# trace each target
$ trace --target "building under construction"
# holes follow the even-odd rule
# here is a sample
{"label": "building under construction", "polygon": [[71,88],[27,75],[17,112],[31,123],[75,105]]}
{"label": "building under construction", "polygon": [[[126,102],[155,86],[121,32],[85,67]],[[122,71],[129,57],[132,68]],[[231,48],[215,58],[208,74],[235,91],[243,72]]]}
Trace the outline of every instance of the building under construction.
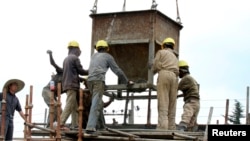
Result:
{"label": "building under construction", "polygon": [[[50,128],[44,128],[44,124],[32,122],[32,107],[33,89],[31,85],[30,89],[30,93],[26,98],[26,104],[25,109],[26,119],[24,133],[24,139],[28,141],[34,140],[41,141],[58,141],[62,140],[93,141],[100,141],[104,140],[113,141],[125,141],[129,140],[140,141],[164,141],[169,140],[173,141],[178,140],[192,141],[203,140],[205,132],[203,127],[202,132],[181,132],[176,130],[172,131],[171,130],[167,131],[155,130],[155,125],[151,125],[151,100],[156,98],[156,86],[154,83],[154,76],[152,72],[148,67],[148,64],[153,62],[154,57],[156,53],[161,47],[162,41],[167,37],[172,37],[176,43],[175,53],[179,54],[179,46],[180,32],[183,27],[180,22],[179,17],[177,21],[173,20],[156,9],[157,6],[154,0],[151,9],[147,10],[133,11],[126,11],[110,13],[97,13],[94,7],[90,16],[92,19],[92,27],[91,54],[94,54],[94,48],[92,48],[99,39],[104,39],[108,41],[110,49],[109,53],[113,56],[118,65],[122,69],[129,79],[135,82],[135,84],[129,87],[124,84],[119,84],[119,80],[116,85],[107,85],[106,91],[114,94],[105,93],[106,96],[110,97],[114,96],[115,100],[125,101],[124,122],[116,126],[108,125],[105,131],[100,131],[100,135],[96,137],[91,136],[85,133],[82,124],[83,119],[82,112],[85,108],[83,104],[84,94],[89,91],[86,89],[80,89],[79,121],[79,128],[76,130],[62,131],[59,126],[53,128],[53,121],[51,121]],[[128,115],[128,102],[135,99],[146,99],[148,102],[147,117],[145,124],[130,124],[125,121]],[[61,92],[61,87],[59,83],[57,93],[51,92],[51,98],[53,99],[54,95],[58,95],[58,103],[51,102],[51,107],[54,107],[55,103],[59,110],[53,111],[50,107],[50,113],[52,116],[54,112],[60,112],[61,104],[60,96]],[[57,122],[60,123],[60,116],[58,116]],[[4,140],[2,133],[0,138]]]}

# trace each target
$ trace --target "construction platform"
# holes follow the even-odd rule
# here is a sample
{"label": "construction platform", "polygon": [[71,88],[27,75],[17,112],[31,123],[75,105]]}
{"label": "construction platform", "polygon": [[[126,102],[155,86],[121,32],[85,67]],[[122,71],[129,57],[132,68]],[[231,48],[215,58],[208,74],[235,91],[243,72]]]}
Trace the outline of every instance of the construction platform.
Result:
{"label": "construction platform", "polygon": [[[204,138],[204,132],[183,132],[176,130],[171,130],[165,131],[167,130],[146,129],[123,129],[123,126],[120,126],[120,128],[112,129],[114,128],[108,128],[107,127],[105,131],[98,131],[98,136],[92,136],[83,132],[82,132],[80,136],[82,136],[80,140],[79,137],[79,130],[62,131],[60,140],[64,141],[113,141],[159,141],[202,141]],[[41,141],[41,140],[45,141],[50,140],[56,140],[56,135],[51,134],[45,131],[37,130],[33,130],[31,131],[33,138],[30,140],[37,140]],[[41,137],[39,138],[35,139],[37,138],[35,137]]]}

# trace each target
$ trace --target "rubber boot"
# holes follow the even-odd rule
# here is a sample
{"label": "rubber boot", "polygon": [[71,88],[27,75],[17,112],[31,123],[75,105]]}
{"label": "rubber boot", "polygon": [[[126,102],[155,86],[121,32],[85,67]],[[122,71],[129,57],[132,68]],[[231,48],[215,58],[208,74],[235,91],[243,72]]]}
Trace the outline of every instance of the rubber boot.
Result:
{"label": "rubber boot", "polygon": [[187,131],[187,124],[183,122],[180,122],[178,126],[178,130],[182,131],[184,131],[182,132]]}
{"label": "rubber boot", "polygon": [[198,132],[199,130],[199,129],[198,125],[194,125],[192,128],[192,132]]}

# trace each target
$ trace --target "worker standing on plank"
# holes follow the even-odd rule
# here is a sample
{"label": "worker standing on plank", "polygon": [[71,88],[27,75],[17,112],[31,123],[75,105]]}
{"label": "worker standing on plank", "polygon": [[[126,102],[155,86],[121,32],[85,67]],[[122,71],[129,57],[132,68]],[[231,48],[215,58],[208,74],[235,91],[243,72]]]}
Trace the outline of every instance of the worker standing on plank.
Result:
{"label": "worker standing on plank", "polygon": [[[51,79],[47,85],[43,87],[42,92],[42,96],[44,100],[44,101],[48,107],[49,108],[50,108],[51,98],[51,91],[55,92],[54,93],[54,109],[53,122],[56,122],[57,120],[57,84],[60,83],[61,83],[63,71],[63,69],[56,64],[53,57],[51,49],[46,52],[49,54],[50,63],[56,70],[56,74],[52,74]],[[47,118],[47,121],[46,128],[49,128],[50,126],[50,111]],[[53,90],[51,90],[50,85],[51,80],[52,82],[53,80],[54,84]],[[60,114],[62,110],[63,109],[61,109]],[[61,92],[62,94],[62,91]]]}
{"label": "worker standing on plank", "polygon": [[61,115],[61,121],[60,125],[62,130],[69,130],[65,126],[65,124],[69,116],[71,115],[72,122],[71,128],[77,128],[78,126],[78,112],[77,95],[79,94],[80,84],[80,79],[79,75],[88,75],[88,70],[83,69],[79,57],[81,55],[81,51],[79,47],[79,43],[75,41],[70,41],[68,45],[68,56],[64,59],[63,66],[62,86],[63,92],[66,92],[67,96],[66,100],[66,104]]}
{"label": "worker standing on plank", "polygon": [[177,98],[182,97],[184,98],[183,112],[180,123],[179,122],[178,130],[185,131],[186,131],[189,129],[191,131],[196,131],[197,129],[197,118],[200,108],[200,100],[199,89],[199,85],[196,81],[190,74],[189,70],[189,66],[187,62],[183,60],[180,60],[179,63],[179,76],[181,79],[178,86],[178,90],[182,91],[182,94],[178,94]]}
{"label": "worker standing on plank", "polygon": [[99,125],[99,130],[104,129],[105,129],[105,120],[103,114],[103,103],[102,99],[105,89],[105,75],[109,68],[116,74],[123,84],[133,84],[133,82],[128,80],[127,76],[124,73],[118,66],[113,57],[108,53],[109,49],[108,43],[104,40],[100,40],[96,43],[95,48],[97,51],[96,53],[92,55],[89,68],[88,83],[88,87],[92,96],[92,100],[90,112],[86,129],[86,133],[96,136],[98,135],[96,131],[97,131],[97,125]]}
{"label": "worker standing on plank", "polygon": [[157,52],[155,57],[154,60],[152,68],[154,74],[158,73],[157,84],[157,89],[158,111],[158,123],[156,129],[163,130],[175,130],[176,128],[175,121],[176,109],[176,105],[178,81],[179,68],[178,67],[178,59],[175,54],[174,51],[175,43],[174,39],[170,38],[166,38],[163,42],[162,45],[162,49]]}

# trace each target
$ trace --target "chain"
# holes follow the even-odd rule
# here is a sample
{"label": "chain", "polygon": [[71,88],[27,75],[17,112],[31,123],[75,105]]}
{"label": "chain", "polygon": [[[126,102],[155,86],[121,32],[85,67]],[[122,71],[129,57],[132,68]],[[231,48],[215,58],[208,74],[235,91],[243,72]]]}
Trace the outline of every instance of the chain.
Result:
{"label": "chain", "polygon": [[179,14],[178,1],[179,0],[176,0],[177,13],[177,16],[176,21],[180,24],[182,24],[181,21]]}
{"label": "chain", "polygon": [[126,7],[125,9],[126,5],[126,0],[124,0],[123,7],[123,11],[126,11]]}
{"label": "chain", "polygon": [[92,10],[89,10],[94,14],[96,14],[97,10],[97,4],[98,0],[95,0]]}
{"label": "chain", "polygon": [[157,5],[158,5],[155,0],[152,0],[152,4],[151,9],[156,10]]}

